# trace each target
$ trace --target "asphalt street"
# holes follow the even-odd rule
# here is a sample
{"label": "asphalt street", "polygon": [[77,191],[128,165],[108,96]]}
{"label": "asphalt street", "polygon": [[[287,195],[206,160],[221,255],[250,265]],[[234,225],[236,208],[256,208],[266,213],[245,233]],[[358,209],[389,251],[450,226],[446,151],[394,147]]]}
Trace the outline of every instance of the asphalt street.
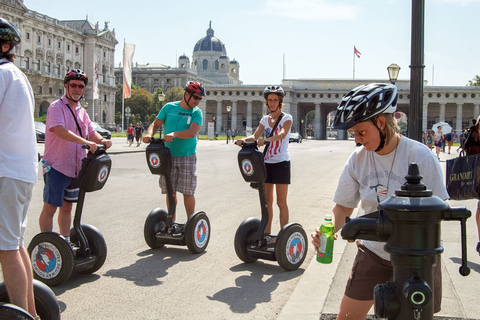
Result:
{"label": "asphalt street", "polygon": [[[153,250],[148,247],[143,236],[144,223],[149,212],[156,207],[165,207],[165,197],[159,193],[158,176],[153,176],[147,168],[143,144],[139,147],[128,147],[124,138],[114,138],[114,145],[110,150],[112,161],[111,174],[104,189],[86,195],[82,223],[94,225],[104,234],[108,248],[107,260],[101,269],[90,275],[74,274],[68,282],[53,289],[59,300],[63,319],[240,319],[334,319],[355,252],[344,240],[336,241],[334,259],[332,265],[320,265],[315,261],[314,252],[310,244],[306,260],[298,270],[289,272],[280,268],[276,262],[259,260],[251,264],[244,264],[235,254],[233,237],[238,227],[246,217],[260,217],[259,195],[242,179],[237,162],[237,154],[240,148],[224,141],[198,141],[198,168],[197,209],[206,212],[210,220],[212,233],[209,245],[203,254],[194,255],[185,247],[166,245],[163,249]],[[292,143],[289,148],[292,162],[292,183],[289,190],[290,221],[301,223],[308,236],[323,220],[324,214],[329,212],[333,206],[332,198],[344,163],[355,147],[352,141],[327,140]],[[475,318],[480,312],[475,296],[480,270],[474,248],[476,233],[474,218],[468,220],[469,257],[472,274],[464,278],[458,274],[460,251],[458,236],[460,232],[459,223],[449,222],[444,231],[445,252],[442,256],[444,275],[444,302],[443,315],[460,319]],[[30,208],[26,239],[26,245],[39,232],[38,219],[42,206],[43,181],[40,172]],[[181,195],[177,211],[178,220],[186,220]],[[451,206],[466,205],[473,213],[477,202],[473,200],[464,203],[451,202]],[[279,231],[278,209],[273,224],[273,232]],[[455,156],[443,154],[441,164],[445,166],[444,159]],[[39,151],[43,154],[43,145],[39,144]]]}

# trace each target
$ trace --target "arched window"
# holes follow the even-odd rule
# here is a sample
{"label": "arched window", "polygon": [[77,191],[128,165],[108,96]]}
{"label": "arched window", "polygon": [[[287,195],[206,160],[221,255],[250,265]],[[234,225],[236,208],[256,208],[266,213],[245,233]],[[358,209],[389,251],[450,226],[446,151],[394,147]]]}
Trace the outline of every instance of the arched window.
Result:
{"label": "arched window", "polygon": [[207,70],[208,68],[208,62],[205,58],[203,61],[203,70]]}

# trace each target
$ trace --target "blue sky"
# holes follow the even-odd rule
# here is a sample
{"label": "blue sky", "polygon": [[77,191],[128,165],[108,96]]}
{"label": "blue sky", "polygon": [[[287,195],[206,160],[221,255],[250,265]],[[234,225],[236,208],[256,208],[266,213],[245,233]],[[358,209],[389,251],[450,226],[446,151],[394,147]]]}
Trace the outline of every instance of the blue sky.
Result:
{"label": "blue sky", "polygon": [[[39,1],[35,0],[23,0],[27,8],[60,20],[87,19],[94,24],[98,21],[102,28],[107,20],[110,29],[114,28],[118,42],[115,55],[116,67],[122,59],[123,42],[133,43],[137,47],[132,61],[142,63],[161,63],[175,68],[178,56],[184,53],[191,58],[196,41],[205,36],[210,20],[216,36],[225,44],[228,56],[240,63],[240,79],[246,84],[279,84],[282,80],[284,54],[286,66],[286,78],[353,79],[353,45],[361,52],[361,58],[355,59],[355,79],[388,79],[387,67],[392,63],[396,63],[402,68],[398,78],[408,80],[410,76],[411,0],[253,0],[231,1],[226,0],[182,1],[148,0],[141,1],[107,0],[84,0],[80,1],[60,0]],[[425,68],[424,79],[436,86],[463,86],[476,75],[480,75],[480,42],[478,20],[480,9],[480,0],[425,0]]]}

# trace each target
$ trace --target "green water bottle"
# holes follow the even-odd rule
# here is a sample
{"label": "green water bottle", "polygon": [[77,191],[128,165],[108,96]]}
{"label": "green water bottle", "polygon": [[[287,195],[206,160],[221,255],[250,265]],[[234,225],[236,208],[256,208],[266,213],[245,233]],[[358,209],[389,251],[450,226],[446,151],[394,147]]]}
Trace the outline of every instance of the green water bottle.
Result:
{"label": "green water bottle", "polygon": [[334,237],[335,232],[333,223],[332,222],[332,214],[326,214],[324,224],[321,225],[320,229],[320,246],[317,253],[317,261],[324,264],[328,264],[332,262],[333,257]]}

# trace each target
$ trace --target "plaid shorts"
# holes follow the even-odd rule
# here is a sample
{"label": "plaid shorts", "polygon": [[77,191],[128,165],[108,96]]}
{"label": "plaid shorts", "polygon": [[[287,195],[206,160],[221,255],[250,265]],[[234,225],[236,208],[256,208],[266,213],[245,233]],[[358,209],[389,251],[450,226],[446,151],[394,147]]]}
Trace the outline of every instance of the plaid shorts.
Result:
{"label": "plaid shorts", "polygon": [[[393,277],[393,268],[390,262],[381,258],[365,247],[362,241],[357,241],[358,252],[355,258],[351,272],[345,291],[345,295],[353,299],[358,300],[365,301],[374,299],[374,287],[378,284],[386,283],[388,281],[392,281]],[[442,284],[441,263],[440,254],[436,258],[436,265],[434,269],[434,283],[432,291],[434,292],[434,313],[439,312],[441,308],[442,290]]]}
{"label": "plaid shorts", "polygon": [[[182,157],[178,157],[172,156],[172,167],[171,176],[173,191],[175,192],[179,192],[186,195],[191,195],[195,194],[197,184],[196,161],[197,163],[196,153],[188,156]],[[160,175],[159,184],[163,194],[167,194],[167,189],[165,177],[162,175]]]}

